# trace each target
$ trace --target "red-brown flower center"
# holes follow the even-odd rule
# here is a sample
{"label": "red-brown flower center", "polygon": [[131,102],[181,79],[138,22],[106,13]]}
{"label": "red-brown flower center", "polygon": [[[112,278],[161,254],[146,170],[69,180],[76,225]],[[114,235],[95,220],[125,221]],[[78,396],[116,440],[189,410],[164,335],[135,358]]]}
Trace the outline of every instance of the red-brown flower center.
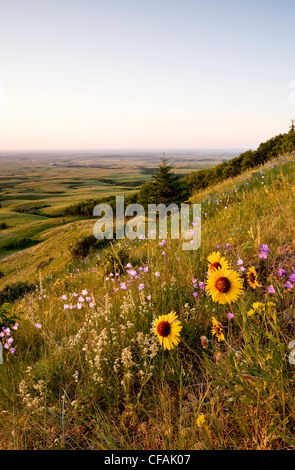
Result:
{"label": "red-brown flower center", "polygon": [[221,277],[216,280],[215,286],[218,290],[219,292],[223,293],[227,293],[229,290],[231,286],[231,284],[228,278],[224,277]]}
{"label": "red-brown flower center", "polygon": [[256,281],[257,277],[254,272],[252,272],[249,274],[249,278],[252,283],[254,283]]}
{"label": "red-brown flower center", "polygon": [[170,323],[167,321],[161,321],[157,326],[157,332],[160,336],[165,337],[166,337],[170,334],[171,328]]}
{"label": "red-brown flower center", "polygon": [[220,263],[218,262],[213,262],[210,266],[210,270],[212,270],[217,269],[222,267]]}
{"label": "red-brown flower center", "polygon": [[220,325],[215,325],[214,328],[214,330],[217,336],[220,336],[222,332],[222,327],[221,329]]}

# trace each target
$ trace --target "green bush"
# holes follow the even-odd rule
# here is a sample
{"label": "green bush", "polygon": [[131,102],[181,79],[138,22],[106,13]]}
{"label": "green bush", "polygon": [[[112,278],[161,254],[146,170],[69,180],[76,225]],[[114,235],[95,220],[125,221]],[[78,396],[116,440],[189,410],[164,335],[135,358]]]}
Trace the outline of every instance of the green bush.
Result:
{"label": "green bush", "polygon": [[72,246],[71,250],[71,254],[74,259],[79,260],[86,258],[91,252],[104,248],[109,244],[109,240],[106,239],[98,240],[92,235],[89,235],[79,240]]}
{"label": "green bush", "polygon": [[1,291],[0,292],[0,305],[11,302],[20,298],[34,289],[35,287],[34,285],[27,282],[18,282],[18,283],[11,285],[8,286]]}

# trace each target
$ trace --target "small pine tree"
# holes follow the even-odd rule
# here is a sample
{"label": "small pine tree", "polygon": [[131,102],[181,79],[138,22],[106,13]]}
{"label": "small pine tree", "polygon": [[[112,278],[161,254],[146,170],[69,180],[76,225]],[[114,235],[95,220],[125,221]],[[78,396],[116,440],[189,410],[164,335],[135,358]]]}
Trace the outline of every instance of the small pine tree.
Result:
{"label": "small pine tree", "polygon": [[186,201],[189,196],[189,187],[173,172],[173,165],[168,163],[167,159],[164,157],[158,167],[156,172],[152,177],[151,181],[145,184],[141,189],[140,200],[142,204],[146,204],[151,203],[158,204],[162,203],[167,205],[173,203],[179,204]]}

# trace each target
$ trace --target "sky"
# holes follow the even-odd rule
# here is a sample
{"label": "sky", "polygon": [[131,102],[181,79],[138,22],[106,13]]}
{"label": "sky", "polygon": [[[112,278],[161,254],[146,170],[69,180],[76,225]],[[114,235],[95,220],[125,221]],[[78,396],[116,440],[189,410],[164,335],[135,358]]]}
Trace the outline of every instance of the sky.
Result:
{"label": "sky", "polygon": [[295,33],[295,4],[294,0],[108,0],[0,0],[0,151],[13,150],[52,150],[73,149],[77,150],[138,149],[254,149],[262,142],[289,129],[291,119],[295,118],[295,59],[294,55]]}

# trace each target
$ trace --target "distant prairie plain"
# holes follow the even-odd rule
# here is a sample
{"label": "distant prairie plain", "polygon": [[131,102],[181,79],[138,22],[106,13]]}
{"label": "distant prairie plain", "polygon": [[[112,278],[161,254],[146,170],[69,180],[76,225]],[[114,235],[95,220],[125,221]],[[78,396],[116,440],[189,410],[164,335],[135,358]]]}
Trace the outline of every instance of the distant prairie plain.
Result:
{"label": "distant prairie plain", "polygon": [[86,200],[115,195],[127,195],[139,189],[142,184],[149,180],[159,164],[160,160],[165,156],[169,163],[173,164],[175,173],[184,176],[197,169],[210,167],[239,155],[244,149],[201,150],[172,150],[165,152],[161,150],[128,150],[98,151],[14,152],[0,152],[0,259],[35,245],[41,241],[49,229],[74,222],[76,218],[65,216],[64,211],[69,206]]}
{"label": "distant prairie plain", "polygon": [[22,204],[33,205],[38,201],[39,205],[46,205],[41,212],[45,215],[54,215],[61,209],[71,204],[82,200],[120,193],[133,191],[149,179],[164,156],[174,165],[175,172],[183,176],[196,169],[207,168],[228,160],[240,154],[242,150],[174,150],[169,152],[155,151],[146,151],[70,152],[0,152],[0,201],[2,207],[19,208]]}

